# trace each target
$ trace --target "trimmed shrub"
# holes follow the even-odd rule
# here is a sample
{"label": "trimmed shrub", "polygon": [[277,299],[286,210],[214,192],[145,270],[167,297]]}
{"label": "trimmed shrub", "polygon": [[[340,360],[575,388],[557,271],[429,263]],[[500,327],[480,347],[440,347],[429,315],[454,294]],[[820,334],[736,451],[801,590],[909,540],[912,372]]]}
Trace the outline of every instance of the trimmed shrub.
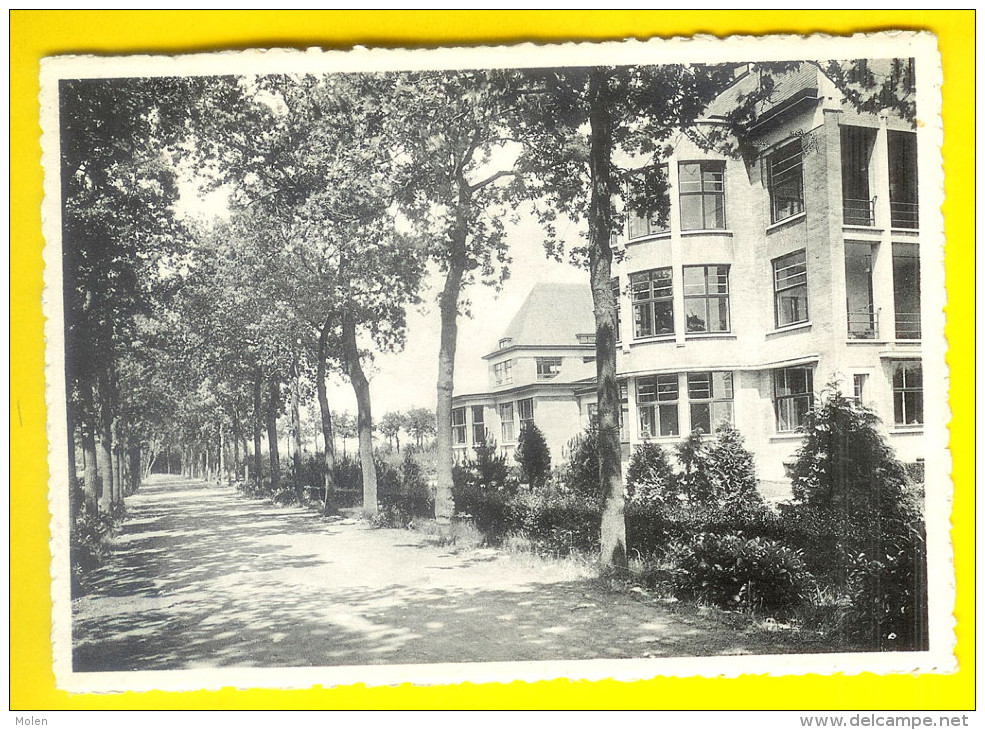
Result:
{"label": "trimmed shrub", "polygon": [[777,542],[760,538],[747,539],[738,535],[717,535],[703,532],[687,542],[675,544],[670,553],[675,591],[680,597],[691,598],[720,607],[770,611],[788,609],[800,601],[811,583],[811,577],[799,552],[786,547]]}
{"label": "trimmed shrub", "polygon": [[542,487],[550,475],[551,463],[551,456],[549,448],[541,430],[533,423],[524,426],[519,433],[515,456],[521,470],[521,480],[535,488]]}
{"label": "trimmed shrub", "polygon": [[452,494],[457,515],[470,517],[489,542],[497,545],[510,529],[518,523],[514,515],[514,498],[518,491],[519,485],[515,479],[510,478],[505,456],[498,453],[495,441],[490,438],[483,444],[476,447],[476,460],[467,460],[453,468],[453,481]]}
{"label": "trimmed shrub", "polygon": [[676,478],[665,451],[657,444],[645,442],[637,446],[630,459],[626,476],[627,493],[630,503],[639,504],[652,504],[661,505],[669,502],[673,504],[681,501]]}
{"label": "trimmed shrub", "polygon": [[573,551],[594,552],[600,549],[601,520],[602,510],[598,501],[579,494],[569,493],[565,494],[552,490],[545,493],[533,493],[520,500],[514,512],[524,533],[541,549],[557,555],[567,555]]}
{"label": "trimmed shrub", "polygon": [[382,461],[377,464],[378,482],[378,498],[381,511],[385,515],[383,522],[388,526],[407,526],[414,518],[434,517],[434,502],[432,493],[420,466],[411,453],[406,453],[398,471]]}
{"label": "trimmed shrub", "polygon": [[562,477],[566,489],[589,500],[596,502],[600,505],[604,502],[605,493],[600,481],[599,442],[599,431],[594,428],[590,428],[570,441],[568,445],[569,459],[562,472]]}

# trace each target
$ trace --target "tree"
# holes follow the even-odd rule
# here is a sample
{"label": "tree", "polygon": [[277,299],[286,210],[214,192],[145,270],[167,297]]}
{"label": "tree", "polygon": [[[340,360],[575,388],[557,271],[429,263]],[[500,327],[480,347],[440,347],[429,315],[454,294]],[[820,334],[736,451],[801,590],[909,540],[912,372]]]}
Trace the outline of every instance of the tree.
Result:
{"label": "tree", "polygon": [[[558,251],[555,222],[559,214],[587,223],[587,249],[581,251],[588,264],[595,313],[598,410],[599,478],[605,497],[601,534],[602,562],[621,567],[626,565],[625,508],[619,437],[620,402],[616,379],[615,334],[617,310],[611,287],[612,239],[619,217],[614,204],[623,182],[613,158],[616,152],[632,155],[653,155],[674,132],[687,129],[730,76],[722,69],[693,65],[663,65],[552,69],[529,72],[528,104],[516,132],[526,145],[518,168],[525,173],[524,185],[549,206],[538,209],[548,234],[548,250]],[[649,184],[661,185],[655,177]]]}
{"label": "tree", "polygon": [[430,436],[436,433],[436,420],[434,411],[423,407],[416,407],[407,411],[405,428],[412,437],[414,437],[416,444],[419,449],[423,448],[425,439]]}
{"label": "tree", "polygon": [[400,448],[400,432],[405,427],[406,415],[399,411],[388,411],[382,418],[380,422],[380,430],[383,436],[387,438],[391,448],[393,448],[394,440],[396,444],[396,450],[399,454]]}
{"label": "tree", "polygon": [[335,413],[334,426],[334,431],[338,434],[342,441],[343,451],[343,456],[346,456],[347,452],[346,444],[347,440],[356,436],[356,420],[352,413],[346,411]]}
{"label": "tree", "polygon": [[470,70],[396,74],[391,119],[404,160],[402,190],[402,209],[428,246],[427,252],[444,273],[444,283],[438,300],[441,323],[436,394],[436,444],[437,452],[435,514],[439,523],[447,523],[453,514],[453,438],[451,421],[458,316],[462,306],[460,293],[478,278],[495,283],[497,266],[501,277],[508,275],[503,210],[516,202],[507,183],[514,174],[503,121],[518,110],[516,76],[507,72]]}
{"label": "tree", "polygon": [[550,474],[551,464],[551,456],[549,448],[542,432],[536,425],[531,423],[524,426],[518,436],[515,458],[521,468],[524,481],[533,487],[538,488],[543,486]]}

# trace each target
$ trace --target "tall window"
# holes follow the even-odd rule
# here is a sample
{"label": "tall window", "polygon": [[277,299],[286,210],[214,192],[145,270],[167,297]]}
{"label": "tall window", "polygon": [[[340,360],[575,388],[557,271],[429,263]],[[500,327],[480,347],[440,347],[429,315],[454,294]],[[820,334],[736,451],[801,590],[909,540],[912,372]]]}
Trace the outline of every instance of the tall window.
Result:
{"label": "tall window", "polygon": [[853,394],[851,400],[858,406],[863,408],[866,404],[866,390],[867,374],[861,373],[855,373],[853,376]]}
{"label": "tall window", "polygon": [[554,378],[559,375],[561,370],[562,358],[558,357],[536,357],[537,380],[549,380]]}
{"label": "tall window", "polygon": [[922,363],[917,360],[895,363],[893,378],[894,406],[894,420],[897,425],[916,425],[924,423],[922,376]]}
{"label": "tall window", "polygon": [[680,163],[678,169],[679,179],[681,230],[725,229],[724,182],[724,162],[718,162],[694,162]]}
{"label": "tall window", "polygon": [[842,174],[843,220],[846,225],[863,226],[874,226],[874,205],[870,193],[869,166],[876,135],[876,129],[850,126],[841,126],[841,156]]}
{"label": "tall window", "polygon": [[486,438],[484,419],[484,406],[472,406],[473,440],[473,444],[477,445],[485,442]]}
{"label": "tall window", "polygon": [[643,377],[637,379],[637,400],[640,417],[641,438],[647,438],[657,436],[679,436],[679,420],[678,403],[679,397],[678,378],[676,374]]}
{"label": "tall window", "polygon": [[512,402],[499,405],[499,414],[501,423],[502,439],[503,443],[510,443],[515,441],[514,407]]}
{"label": "tall window", "polygon": [[918,196],[918,171],[916,134],[911,132],[889,131],[887,135],[887,141],[889,164],[889,192],[891,215],[891,226],[895,228],[917,229],[919,225]]}
{"label": "tall window", "polygon": [[709,266],[684,266],[683,272],[686,332],[728,332],[730,328],[729,317],[729,302],[728,281],[729,267],[724,265],[713,265]]}
{"label": "tall window", "polygon": [[666,163],[641,170],[630,176],[626,192],[627,214],[627,238],[632,239],[667,232],[669,228],[667,220],[669,213],[669,195],[667,185],[667,176],[668,168]]}
{"label": "tall window", "polygon": [[466,436],[467,432],[466,421],[466,412],[464,407],[452,409],[452,427],[454,442],[457,446],[466,444]]}
{"label": "tall window", "polygon": [[807,366],[786,368],[774,371],[774,400],[778,432],[792,432],[798,430],[804,423],[806,415],[811,409],[813,402],[813,369]]}
{"label": "tall window", "polygon": [[808,321],[808,300],[806,250],[801,250],[773,260],[776,327],[782,327],[788,325]]}
{"label": "tall window", "polygon": [[690,412],[690,427],[692,431],[699,430],[706,434],[712,434],[715,428],[723,423],[733,423],[733,380],[731,372],[699,372],[687,374],[688,396]]}
{"label": "tall window", "polygon": [[767,184],[771,206],[771,222],[776,223],[803,212],[805,208],[804,201],[802,145],[799,139],[784,145],[768,156],[766,161],[767,173]]}
{"label": "tall window", "polygon": [[508,360],[495,364],[493,367],[495,382],[497,386],[500,385],[511,384],[513,381],[513,360]]}
{"label": "tall window", "polygon": [[634,316],[635,338],[658,335],[673,334],[674,329],[673,318],[673,302],[672,271],[669,267],[631,274],[630,279]]}
{"label": "tall window", "polygon": [[895,323],[897,339],[921,339],[920,300],[920,266],[918,245],[913,243],[894,243],[892,244]]}
{"label": "tall window", "polygon": [[517,402],[519,421],[521,431],[526,427],[534,424],[534,418],[533,399],[524,399]]}
{"label": "tall window", "polygon": [[845,251],[845,270],[848,337],[852,339],[874,339],[878,337],[878,323],[877,313],[874,307],[872,277],[872,243],[847,241],[844,245]]}
{"label": "tall window", "polygon": [[613,277],[611,283],[613,297],[615,305],[615,338],[617,342],[621,340],[621,323],[620,319],[621,309],[621,294],[619,281],[619,277]]}

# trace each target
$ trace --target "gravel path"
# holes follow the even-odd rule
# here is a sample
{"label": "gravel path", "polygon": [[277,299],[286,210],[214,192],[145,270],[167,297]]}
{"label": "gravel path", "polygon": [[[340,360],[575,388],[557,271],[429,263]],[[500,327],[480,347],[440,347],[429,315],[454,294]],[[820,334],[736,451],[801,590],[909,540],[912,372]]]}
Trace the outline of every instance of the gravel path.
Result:
{"label": "gravel path", "polygon": [[113,555],[93,577],[91,593],[73,602],[74,670],[103,671],[224,667],[270,667],[576,659],[760,653],[785,649],[764,645],[761,631],[750,634],[726,627],[715,617],[679,612],[637,600],[631,595],[609,592],[560,563],[492,551],[433,547],[413,531],[377,529],[357,520],[328,521],[309,511],[245,499],[229,488],[159,476],[127,501],[130,518],[114,542]]}

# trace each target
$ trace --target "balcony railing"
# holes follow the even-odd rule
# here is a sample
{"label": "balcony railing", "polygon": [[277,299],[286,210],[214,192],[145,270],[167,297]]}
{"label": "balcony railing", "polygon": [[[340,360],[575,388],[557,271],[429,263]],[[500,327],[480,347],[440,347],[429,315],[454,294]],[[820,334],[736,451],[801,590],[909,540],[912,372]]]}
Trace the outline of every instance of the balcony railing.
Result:
{"label": "balcony railing", "polygon": [[894,201],[890,203],[891,211],[891,225],[893,228],[916,229],[919,227],[919,207],[917,203],[899,202]]}
{"label": "balcony railing", "polygon": [[848,337],[851,339],[873,340],[878,338],[878,313],[873,311],[864,311],[848,312]]}
{"label": "balcony railing", "polygon": [[919,313],[907,313],[895,312],[896,334],[896,339],[921,339],[921,322]]}
{"label": "balcony railing", "polygon": [[846,199],[843,199],[843,213],[845,225],[871,227],[874,225],[874,200]]}

